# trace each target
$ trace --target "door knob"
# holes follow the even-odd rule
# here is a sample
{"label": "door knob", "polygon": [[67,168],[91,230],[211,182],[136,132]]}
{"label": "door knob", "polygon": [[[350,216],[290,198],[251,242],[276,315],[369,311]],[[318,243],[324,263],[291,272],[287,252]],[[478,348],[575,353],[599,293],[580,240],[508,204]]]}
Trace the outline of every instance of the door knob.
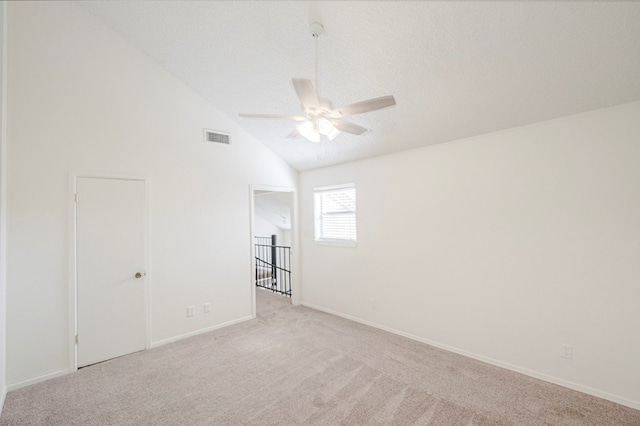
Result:
{"label": "door knob", "polygon": [[138,272],[135,274],[135,278],[140,278],[145,275],[146,275],[146,273],[142,273]]}

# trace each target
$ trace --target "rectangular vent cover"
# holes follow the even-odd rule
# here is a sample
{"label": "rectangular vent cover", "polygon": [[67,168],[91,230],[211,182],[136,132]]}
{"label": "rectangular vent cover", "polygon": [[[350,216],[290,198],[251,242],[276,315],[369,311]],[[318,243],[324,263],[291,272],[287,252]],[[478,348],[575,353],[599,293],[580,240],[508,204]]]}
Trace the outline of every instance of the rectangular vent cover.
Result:
{"label": "rectangular vent cover", "polygon": [[211,130],[206,129],[204,130],[205,136],[205,142],[218,143],[230,145],[230,136],[231,135]]}

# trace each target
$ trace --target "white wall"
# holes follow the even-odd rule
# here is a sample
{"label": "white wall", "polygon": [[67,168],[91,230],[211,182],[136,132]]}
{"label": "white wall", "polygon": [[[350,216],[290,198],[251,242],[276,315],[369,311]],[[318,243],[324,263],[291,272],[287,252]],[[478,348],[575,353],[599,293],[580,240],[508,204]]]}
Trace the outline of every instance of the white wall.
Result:
{"label": "white wall", "polygon": [[255,224],[254,234],[257,236],[269,236],[273,234],[277,235],[277,245],[291,246],[291,229],[294,198],[292,192],[257,191],[254,195],[254,208]]}
{"label": "white wall", "polygon": [[[302,225],[303,303],[384,327],[426,341],[635,407],[640,408],[640,123],[640,102],[369,160],[301,173],[299,185],[300,214]],[[357,185],[358,243],[356,248],[316,245],[313,241],[313,188],[353,182]],[[560,358],[561,344],[573,345],[573,360]]]}
{"label": "white wall", "polygon": [[[8,277],[7,382],[14,387],[35,379],[63,373],[69,368],[68,295],[68,269],[70,173],[77,170],[145,176],[150,179],[150,218],[151,340],[155,343],[250,316],[252,284],[250,226],[250,184],[296,187],[297,173],[217,110],[152,62],[75,4],[63,2],[13,2],[8,5],[9,30],[8,61]],[[231,132],[232,146],[203,144],[203,127]],[[198,308],[194,317],[186,318],[185,307],[210,301],[212,312],[206,315]]]}
{"label": "white wall", "polygon": [[256,213],[254,219],[254,232],[255,236],[262,237],[269,237],[274,234],[277,236],[277,243],[281,244],[283,240],[283,230],[279,228],[274,225],[267,219],[263,217]]}
{"label": "white wall", "polygon": [[6,184],[6,81],[5,62],[6,46],[6,25],[5,21],[6,13],[6,1],[0,2],[0,413],[3,406],[6,394],[6,199],[7,195]]}

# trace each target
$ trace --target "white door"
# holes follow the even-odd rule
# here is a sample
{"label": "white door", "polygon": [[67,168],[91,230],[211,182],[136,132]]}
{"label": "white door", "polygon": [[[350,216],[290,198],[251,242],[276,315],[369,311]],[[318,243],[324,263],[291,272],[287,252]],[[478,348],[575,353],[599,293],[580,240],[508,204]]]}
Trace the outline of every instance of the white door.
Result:
{"label": "white door", "polygon": [[76,247],[77,259],[77,326],[78,330],[77,363],[80,367],[145,349],[146,335],[145,290],[145,254],[144,233],[145,211],[145,182],[137,180],[94,178],[78,178]]}

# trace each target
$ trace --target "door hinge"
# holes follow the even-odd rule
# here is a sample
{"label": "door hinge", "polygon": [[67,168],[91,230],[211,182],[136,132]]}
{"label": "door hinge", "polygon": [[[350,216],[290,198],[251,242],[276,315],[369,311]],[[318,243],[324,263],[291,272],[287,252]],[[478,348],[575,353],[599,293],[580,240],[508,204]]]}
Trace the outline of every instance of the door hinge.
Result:
{"label": "door hinge", "polygon": [[78,343],[78,335],[75,336],[75,342],[77,346]]}
{"label": "door hinge", "polygon": [[79,194],[77,191],[74,195],[75,202],[77,203],[79,200]]}

